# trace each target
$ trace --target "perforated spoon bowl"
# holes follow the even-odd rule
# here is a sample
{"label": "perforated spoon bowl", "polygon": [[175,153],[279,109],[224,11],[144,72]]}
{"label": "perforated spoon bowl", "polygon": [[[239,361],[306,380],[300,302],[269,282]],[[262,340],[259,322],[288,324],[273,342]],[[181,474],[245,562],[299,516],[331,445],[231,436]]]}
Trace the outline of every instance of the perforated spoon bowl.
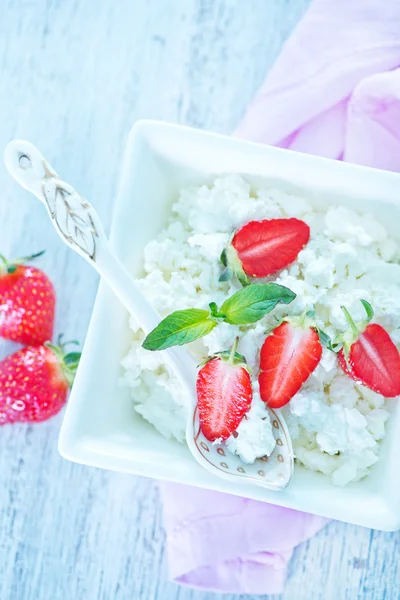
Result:
{"label": "perforated spoon bowl", "polygon": [[[97,213],[92,206],[67,183],[62,180],[34,145],[26,141],[16,140],[9,143],[5,151],[5,163],[8,170],[17,182],[44,203],[55,229],[65,243],[88,261],[104,279],[147,334],[159,323],[160,317],[143,295],[133,279],[111,249]],[[276,446],[271,456],[260,458],[250,465],[243,463],[239,457],[228,452],[223,445],[216,446],[209,442],[201,432],[197,410],[196,381],[196,365],[189,353],[183,348],[175,347],[162,351],[166,362],[183,387],[189,409],[186,432],[187,444],[195,459],[207,470],[226,479],[245,478],[251,483],[263,486],[271,490],[280,490],[287,486],[293,474],[293,454],[291,440],[284,418],[280,412],[269,409]]]}

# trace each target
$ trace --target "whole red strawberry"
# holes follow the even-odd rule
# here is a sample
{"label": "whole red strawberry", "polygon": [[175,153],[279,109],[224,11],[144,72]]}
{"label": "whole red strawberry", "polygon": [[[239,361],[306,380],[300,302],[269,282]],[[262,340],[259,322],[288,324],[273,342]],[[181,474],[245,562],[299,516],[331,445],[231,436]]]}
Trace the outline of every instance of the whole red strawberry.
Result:
{"label": "whole red strawberry", "polygon": [[248,276],[260,278],[266,277],[286,267],[296,260],[299,253],[309,241],[310,235],[309,226],[304,222],[295,218],[256,221],[251,221],[235,232],[229,246],[221,253],[221,261],[226,267],[220,278],[220,282],[231,278],[234,272],[242,285],[249,284]]}
{"label": "whole red strawberry", "polygon": [[342,307],[350,328],[340,336],[343,346],[339,353],[339,362],[344,372],[353,379],[387,398],[395,397],[400,395],[400,355],[398,350],[385,329],[379,325],[370,323],[374,315],[371,305],[363,299],[362,302],[368,317],[363,321],[355,323],[346,308]]}
{"label": "whole red strawberry", "polygon": [[236,352],[238,338],[232,350],[214,354],[199,371],[197,381],[197,392],[200,427],[205,437],[210,441],[214,441],[218,439],[225,440],[236,430],[245,414],[249,410],[252,399],[252,388],[250,375],[247,367],[245,358]]}
{"label": "whole red strawberry", "polygon": [[260,394],[262,400],[272,408],[278,408],[286,405],[299,390],[318,365],[322,355],[322,348],[317,329],[310,324],[309,319],[305,316],[286,321],[277,327],[265,340],[261,350],[260,359],[260,372],[259,376]]}
{"label": "whole red strawberry", "polygon": [[0,425],[17,422],[38,422],[46,420],[56,414],[66,402],[68,391],[72,383],[81,353],[74,352],[64,355],[63,346],[57,346],[47,343],[46,345],[26,347],[10,355],[0,362]]}
{"label": "whole red strawberry", "polygon": [[42,254],[42,252],[30,257],[10,262],[0,255],[3,263],[0,267],[0,336],[13,341],[28,345],[38,345],[52,339],[54,322],[55,304],[55,293],[53,285],[45,274],[39,269],[21,264]]}

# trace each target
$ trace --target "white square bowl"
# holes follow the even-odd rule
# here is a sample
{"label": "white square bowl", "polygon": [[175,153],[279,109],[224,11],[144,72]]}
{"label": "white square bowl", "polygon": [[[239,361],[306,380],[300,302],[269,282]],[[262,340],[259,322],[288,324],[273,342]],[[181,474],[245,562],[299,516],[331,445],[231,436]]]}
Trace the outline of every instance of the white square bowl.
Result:
{"label": "white square bowl", "polygon": [[[400,453],[400,404],[394,402],[379,460],[368,477],[344,488],[333,486],[327,477],[296,465],[294,479],[285,491],[271,492],[242,481],[229,483],[202,469],[191,456],[186,446],[165,439],[133,410],[129,391],[120,386],[121,360],[128,351],[131,337],[126,311],[105,284],[101,281],[80,365],[62,426],[59,443],[59,451],[65,458],[81,463],[161,479],[165,479],[243,496],[382,530],[400,529],[400,478],[398,464]],[[141,120],[134,126],[129,137],[124,161],[121,185],[116,203],[110,240],[118,256],[134,275],[140,275],[144,245],[163,227],[173,202],[182,186],[207,182],[224,173],[239,173],[253,183],[269,184],[304,195],[311,203],[320,208],[337,202],[375,215],[400,242],[400,174],[356,166],[169,124]]]}

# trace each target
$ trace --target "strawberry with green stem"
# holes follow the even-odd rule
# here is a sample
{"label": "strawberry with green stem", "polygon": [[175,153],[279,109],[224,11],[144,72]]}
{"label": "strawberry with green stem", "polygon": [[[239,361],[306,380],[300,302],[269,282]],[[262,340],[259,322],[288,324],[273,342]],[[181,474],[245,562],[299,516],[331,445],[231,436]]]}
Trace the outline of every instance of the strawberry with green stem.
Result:
{"label": "strawberry with green stem", "polygon": [[65,348],[70,342],[63,343],[60,335],[57,346],[47,342],[43,345],[26,347],[10,355],[0,362],[0,425],[18,422],[38,422],[46,420],[59,412],[66,402],[68,392],[73,382],[80,357],[80,352],[65,352]]}
{"label": "strawberry with green stem", "polygon": [[262,346],[260,356],[260,368],[259,381],[261,398],[270,408],[279,408],[287,404],[299,390],[319,364],[322,354],[322,347],[320,339],[320,333],[313,320],[314,314],[310,311],[298,317],[288,317],[269,334]]}
{"label": "strawberry with green stem", "polygon": [[225,267],[220,277],[220,281],[228,281],[234,273],[244,287],[249,284],[249,277],[264,278],[286,267],[295,261],[299,253],[310,240],[310,228],[304,221],[294,218],[275,219],[249,222],[234,233],[228,247],[224,249],[221,255],[221,261]]}
{"label": "strawberry with green stem", "polygon": [[237,337],[231,351],[225,351],[217,353],[209,358],[199,371],[196,384],[200,425],[202,433],[210,441],[220,440],[225,441],[236,430],[243,418],[250,408],[253,394],[250,373],[245,358],[236,352],[239,338]]}
{"label": "strawberry with green stem", "polygon": [[342,345],[339,354],[339,363],[344,372],[353,379],[387,398],[395,397],[400,395],[400,354],[388,333],[381,325],[371,322],[374,316],[373,308],[367,301],[361,300],[366,312],[366,319],[355,322],[346,307],[341,306],[350,327],[335,340],[335,345]]}
{"label": "strawberry with green stem", "polygon": [[0,254],[0,336],[15,342],[27,345],[37,345],[42,344],[46,341],[51,340],[53,332],[55,308],[55,291],[51,282],[42,270],[23,264],[42,255],[43,251],[28,257],[9,261]]}

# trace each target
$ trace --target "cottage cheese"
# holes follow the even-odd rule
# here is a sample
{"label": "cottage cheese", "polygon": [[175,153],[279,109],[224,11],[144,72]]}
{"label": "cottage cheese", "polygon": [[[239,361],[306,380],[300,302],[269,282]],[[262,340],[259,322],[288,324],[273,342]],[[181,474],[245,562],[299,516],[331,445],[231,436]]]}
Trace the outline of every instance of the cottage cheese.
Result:
{"label": "cottage cheese", "polygon": [[[371,215],[362,215],[342,206],[332,207],[325,213],[314,209],[306,199],[272,188],[254,189],[240,176],[223,176],[212,184],[183,190],[173,207],[170,221],[158,237],[147,245],[144,252],[144,277],[138,281],[142,290],[162,316],[178,309],[193,307],[206,308],[212,299],[218,304],[241,287],[237,281],[218,283],[221,267],[219,257],[233,230],[252,220],[295,216],[302,219],[311,227],[311,239],[294,264],[271,279],[292,289],[299,296],[288,306],[281,305],[259,322],[249,326],[220,325],[204,338],[187,347],[199,360],[214,352],[230,348],[236,336],[240,337],[238,352],[245,355],[252,370],[254,398],[249,412],[238,428],[238,436],[229,438],[226,446],[245,462],[253,462],[256,458],[272,452],[275,444],[268,412],[260,399],[257,380],[259,353],[267,329],[284,313],[297,314],[309,308],[316,308],[319,326],[333,336],[347,326],[340,306],[345,304],[356,320],[365,316],[359,299],[364,298],[374,306],[377,321],[390,332],[395,343],[400,343],[400,285],[399,245]],[[364,477],[379,457],[379,443],[385,435],[385,423],[389,414],[384,398],[348,378],[341,370],[334,354],[324,349],[321,362],[301,390],[284,409],[297,461],[306,467],[329,476],[335,484],[342,485]],[[133,338],[131,348],[123,362],[125,382],[131,389],[135,410],[164,436],[185,442],[186,405],[178,382],[165,365],[162,352],[146,352],[141,346],[144,336],[138,324],[131,319]]]}

